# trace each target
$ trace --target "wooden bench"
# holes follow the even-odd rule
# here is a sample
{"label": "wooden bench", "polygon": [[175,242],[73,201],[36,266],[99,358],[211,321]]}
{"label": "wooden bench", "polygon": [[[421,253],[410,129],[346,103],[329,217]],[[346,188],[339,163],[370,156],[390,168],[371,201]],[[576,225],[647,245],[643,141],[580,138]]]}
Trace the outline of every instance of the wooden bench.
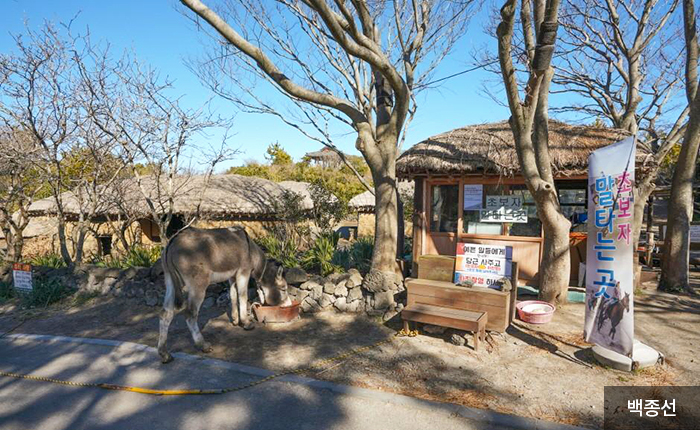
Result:
{"label": "wooden bench", "polygon": [[472,331],[474,339],[474,348],[477,352],[479,347],[479,342],[485,340],[485,331],[488,318],[487,312],[478,312],[438,306],[419,303],[414,303],[404,308],[401,314],[404,324],[404,329],[409,332],[410,328],[409,321],[424,323],[461,330]]}

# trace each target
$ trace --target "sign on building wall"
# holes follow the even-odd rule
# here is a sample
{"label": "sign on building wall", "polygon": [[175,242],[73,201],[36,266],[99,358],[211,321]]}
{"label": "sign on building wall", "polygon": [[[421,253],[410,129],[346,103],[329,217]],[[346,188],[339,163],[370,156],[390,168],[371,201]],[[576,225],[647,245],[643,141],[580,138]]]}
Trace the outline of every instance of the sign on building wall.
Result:
{"label": "sign on building wall", "polygon": [[486,208],[480,210],[480,222],[485,222],[504,223],[508,222],[513,223],[528,223],[527,210],[522,208],[522,197],[510,195],[487,195],[486,200]]}
{"label": "sign on building wall", "polygon": [[454,283],[458,284],[461,283],[470,282],[477,286],[485,287],[496,286],[502,277],[511,277],[512,247],[465,243],[457,243]]}
{"label": "sign on building wall", "polygon": [[527,209],[520,209],[512,210],[505,208],[500,208],[498,209],[482,209],[480,212],[480,222],[485,222],[504,223],[508,222],[513,223],[528,223]]}
{"label": "sign on building wall", "polygon": [[522,208],[522,197],[518,196],[510,195],[487,195],[486,200],[486,209],[497,209],[504,208],[514,210]]}
{"label": "sign on building wall", "polygon": [[30,292],[33,290],[31,265],[27,264],[15,263],[13,265],[13,276],[14,288],[20,291],[25,292]]}
{"label": "sign on building wall", "polygon": [[700,225],[690,225],[689,235],[690,237],[690,242],[693,243],[700,243]]}
{"label": "sign on building wall", "polygon": [[634,253],[631,229],[633,218],[634,197],[633,193],[635,160],[635,140],[631,137],[607,147],[594,151],[589,158],[588,184],[589,188],[588,213],[588,229],[586,275],[586,295],[587,299],[584,329],[584,336],[586,340],[627,356],[631,356],[634,337],[633,312],[633,263]]}
{"label": "sign on building wall", "polygon": [[465,184],[464,189],[463,202],[464,210],[479,210],[482,208],[483,190],[483,184]]}

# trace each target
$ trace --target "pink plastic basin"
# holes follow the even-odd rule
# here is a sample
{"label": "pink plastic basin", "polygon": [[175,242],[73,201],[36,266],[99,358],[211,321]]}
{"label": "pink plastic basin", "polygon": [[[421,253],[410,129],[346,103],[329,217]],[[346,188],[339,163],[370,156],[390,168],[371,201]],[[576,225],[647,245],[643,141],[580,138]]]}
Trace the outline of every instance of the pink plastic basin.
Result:
{"label": "pink plastic basin", "polygon": [[525,322],[535,324],[543,324],[551,321],[555,308],[553,305],[543,301],[530,300],[517,303],[516,307],[519,319]]}

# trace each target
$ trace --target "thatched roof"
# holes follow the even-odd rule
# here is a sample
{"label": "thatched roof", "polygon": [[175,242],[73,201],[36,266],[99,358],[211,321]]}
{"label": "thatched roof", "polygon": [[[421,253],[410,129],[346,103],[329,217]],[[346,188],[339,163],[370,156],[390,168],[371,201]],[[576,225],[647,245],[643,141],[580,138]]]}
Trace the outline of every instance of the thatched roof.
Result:
{"label": "thatched roof", "polygon": [[340,161],[340,156],[336,152],[329,148],[325,147],[320,150],[311,152],[305,154],[305,158],[306,157],[313,159],[322,159],[336,161],[334,160]]}
{"label": "thatched roof", "polygon": [[[374,212],[375,208],[375,195],[369,191],[366,191],[354,197],[348,202],[348,206],[352,209],[358,212],[367,213]],[[413,181],[404,181],[398,183],[399,192],[403,194],[413,195],[415,185]]]}
{"label": "thatched roof", "polygon": [[[30,218],[30,219],[22,234],[25,239],[44,236],[49,236],[55,232],[57,228],[57,222],[55,219],[43,218]],[[0,229],[0,240],[5,238],[4,232]]]}
{"label": "thatched roof", "polygon": [[[301,204],[303,209],[313,209],[308,183],[288,181],[277,183],[261,178],[229,174],[212,176],[207,185],[203,176],[176,177],[174,181],[175,196],[174,203],[174,213],[179,214],[191,214],[197,211],[204,217],[222,218],[231,217],[263,217],[275,215],[276,207],[282,200],[285,193],[293,192],[302,196]],[[150,211],[135,179],[126,179],[100,191],[100,206],[97,211],[98,215],[118,216],[126,211],[131,215],[149,217]],[[163,177],[159,191],[155,179],[145,178],[142,183],[150,198],[159,206],[166,207],[166,182]],[[34,202],[28,210],[32,216],[56,214],[56,205],[53,197]],[[81,204],[76,191],[62,193],[64,210],[68,216],[79,216]],[[83,206],[90,203],[83,199]],[[158,198],[159,194],[164,197]]]}
{"label": "thatched roof", "polygon": [[[511,129],[507,120],[501,122],[467,126],[434,136],[423,141],[406,150],[397,160],[397,173],[404,178],[413,175],[438,174],[489,174],[505,176],[515,176],[520,170]],[[549,147],[555,176],[570,176],[587,174],[588,156],[592,151],[618,141],[631,135],[624,130],[572,125],[550,119],[549,128]],[[649,151],[639,144],[637,151],[637,168],[646,161]]]}

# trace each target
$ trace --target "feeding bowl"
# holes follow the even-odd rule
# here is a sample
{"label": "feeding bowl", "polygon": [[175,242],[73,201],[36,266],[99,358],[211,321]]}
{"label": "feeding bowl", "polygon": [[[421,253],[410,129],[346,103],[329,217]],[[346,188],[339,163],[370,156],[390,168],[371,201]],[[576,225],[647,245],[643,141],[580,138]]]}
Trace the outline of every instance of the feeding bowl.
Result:
{"label": "feeding bowl", "polygon": [[290,306],[264,306],[259,303],[254,303],[252,308],[256,318],[259,322],[268,323],[283,323],[292,321],[299,316],[300,308],[300,303],[294,300]]}
{"label": "feeding bowl", "polygon": [[535,324],[543,324],[551,321],[555,308],[553,305],[543,301],[530,300],[517,303],[516,307],[519,319],[525,322]]}

